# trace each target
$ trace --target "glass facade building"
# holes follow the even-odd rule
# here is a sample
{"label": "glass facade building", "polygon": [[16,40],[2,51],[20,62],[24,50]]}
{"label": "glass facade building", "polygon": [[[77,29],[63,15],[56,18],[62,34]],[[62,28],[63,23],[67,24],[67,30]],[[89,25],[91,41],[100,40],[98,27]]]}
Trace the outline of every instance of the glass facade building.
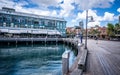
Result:
{"label": "glass facade building", "polygon": [[[28,29],[30,31],[27,31],[27,32],[35,30],[39,31],[40,32],[40,33],[37,33],[39,34],[43,32],[44,33],[45,33],[46,30],[48,34],[48,31],[52,30],[53,32],[56,31],[60,33],[60,35],[65,36],[66,30],[65,31],[66,27],[66,20],[65,22],[64,18],[59,18],[46,16],[31,14],[19,12],[16,12],[15,9],[3,7],[0,11],[0,28],[1,32],[6,32],[3,30],[8,29],[10,29],[7,31],[5,31],[9,33],[10,30],[11,29],[20,30],[17,32],[21,33],[22,32],[18,32],[22,29],[26,29],[24,30]],[[42,32],[41,32],[40,31],[42,31]]]}

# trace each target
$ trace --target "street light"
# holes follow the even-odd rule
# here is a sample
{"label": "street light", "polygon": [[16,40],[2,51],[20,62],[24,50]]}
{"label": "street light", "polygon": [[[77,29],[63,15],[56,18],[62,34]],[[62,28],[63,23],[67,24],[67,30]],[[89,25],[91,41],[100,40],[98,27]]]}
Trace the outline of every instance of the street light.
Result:
{"label": "street light", "polygon": [[86,10],[86,33],[85,37],[86,35],[85,40],[85,49],[87,49],[87,30],[88,18],[90,17],[90,21],[88,22],[93,22],[93,17],[91,16],[88,16],[88,10]]}
{"label": "street light", "polygon": [[86,10],[86,33],[85,37],[86,35],[85,40],[85,49],[87,49],[87,29],[88,17],[88,10]]}

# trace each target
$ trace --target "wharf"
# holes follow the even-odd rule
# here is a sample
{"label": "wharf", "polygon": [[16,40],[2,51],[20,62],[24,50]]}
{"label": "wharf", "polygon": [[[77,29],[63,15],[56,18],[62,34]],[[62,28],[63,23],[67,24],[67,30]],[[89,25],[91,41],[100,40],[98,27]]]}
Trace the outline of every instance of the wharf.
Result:
{"label": "wharf", "polygon": [[120,42],[114,41],[110,41],[98,40],[98,43],[96,40],[88,39],[88,47],[87,45],[88,49],[88,56],[86,68],[86,73],[85,71],[83,75],[120,75]]}

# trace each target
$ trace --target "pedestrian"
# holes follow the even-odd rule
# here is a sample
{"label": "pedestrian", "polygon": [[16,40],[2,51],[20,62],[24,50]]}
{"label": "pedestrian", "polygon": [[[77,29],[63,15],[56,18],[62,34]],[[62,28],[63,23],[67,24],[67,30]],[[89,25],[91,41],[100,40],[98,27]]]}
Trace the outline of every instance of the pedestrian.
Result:
{"label": "pedestrian", "polygon": [[80,34],[80,41],[82,44],[83,40],[82,42],[83,36],[82,31]]}
{"label": "pedestrian", "polygon": [[96,44],[98,44],[98,36],[96,36]]}

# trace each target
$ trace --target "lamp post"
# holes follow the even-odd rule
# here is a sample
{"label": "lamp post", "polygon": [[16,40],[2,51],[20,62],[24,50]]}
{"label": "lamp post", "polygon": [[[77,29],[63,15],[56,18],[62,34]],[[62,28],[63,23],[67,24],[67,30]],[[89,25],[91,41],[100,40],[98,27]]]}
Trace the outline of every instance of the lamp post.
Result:
{"label": "lamp post", "polygon": [[90,22],[94,22],[93,17],[93,16],[88,16],[88,10],[86,10],[86,33],[85,37],[86,35],[85,40],[85,49],[87,49],[87,30],[88,18],[90,17]]}
{"label": "lamp post", "polygon": [[85,37],[86,35],[85,40],[85,49],[87,49],[87,29],[88,17],[88,10],[86,10],[86,33]]}

